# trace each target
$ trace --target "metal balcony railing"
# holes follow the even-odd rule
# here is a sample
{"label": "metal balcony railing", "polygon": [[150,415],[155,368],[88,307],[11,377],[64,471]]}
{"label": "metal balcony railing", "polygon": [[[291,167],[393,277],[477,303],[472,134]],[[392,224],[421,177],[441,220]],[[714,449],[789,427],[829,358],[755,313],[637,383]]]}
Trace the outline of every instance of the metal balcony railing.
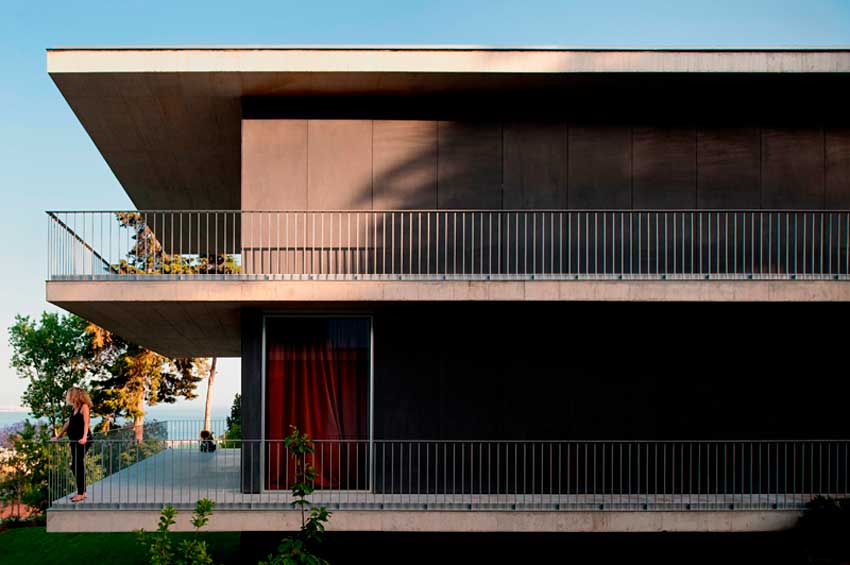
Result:
{"label": "metal balcony railing", "polygon": [[[384,510],[537,510],[560,511],[578,510],[689,511],[714,510],[799,510],[816,495],[844,497],[850,493],[847,440],[637,441],[521,441],[315,440],[315,453],[301,461],[318,469],[311,502],[331,509]],[[201,497],[211,498],[218,508],[291,508],[290,485],[294,482],[296,467],[282,440],[220,440],[215,451],[201,451],[198,440],[172,440],[153,437],[141,441],[93,440],[88,453],[88,500],[74,506],[68,499],[75,489],[69,466],[69,446],[52,442],[49,485],[53,509],[132,509],[159,508],[166,504],[189,508]]]}
{"label": "metal balcony railing", "polygon": [[49,280],[139,278],[219,278],[309,280],[391,280],[668,279],[848,279],[850,272],[850,211],[741,210],[410,210],[406,211],[189,211],[49,212],[48,276]]}

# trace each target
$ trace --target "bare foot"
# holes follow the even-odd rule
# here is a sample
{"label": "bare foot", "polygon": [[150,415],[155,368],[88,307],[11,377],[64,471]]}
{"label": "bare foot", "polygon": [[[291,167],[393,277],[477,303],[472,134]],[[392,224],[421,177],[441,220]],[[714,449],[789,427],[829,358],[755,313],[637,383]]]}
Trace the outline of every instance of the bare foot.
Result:
{"label": "bare foot", "polygon": [[74,496],[70,499],[72,503],[73,502],[79,502],[87,498],[87,494],[81,494],[83,495],[78,494]]}

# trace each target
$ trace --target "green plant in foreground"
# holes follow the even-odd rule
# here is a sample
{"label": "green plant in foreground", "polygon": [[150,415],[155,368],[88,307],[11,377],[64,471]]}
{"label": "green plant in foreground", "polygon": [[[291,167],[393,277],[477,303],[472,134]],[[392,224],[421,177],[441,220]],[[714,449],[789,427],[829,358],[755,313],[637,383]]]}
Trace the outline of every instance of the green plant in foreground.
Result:
{"label": "green plant in foreground", "polygon": [[51,499],[62,495],[49,479],[50,471],[64,470],[62,464],[64,452],[60,452],[60,446],[49,443],[50,432],[47,426],[26,420],[22,429],[11,436],[14,453],[4,464],[5,468],[0,474],[0,502],[12,505],[25,506],[39,515],[46,510]]}
{"label": "green plant in foreground", "polygon": [[196,501],[196,506],[191,519],[195,534],[194,538],[182,540],[175,548],[170,535],[170,527],[175,524],[177,511],[173,506],[168,505],[162,509],[157,529],[155,533],[147,533],[142,529],[136,531],[138,542],[147,547],[151,565],[210,565],[214,563],[209,553],[206,541],[198,539],[198,531],[208,523],[215,503],[207,498]]}
{"label": "green plant in foreground", "polygon": [[291,432],[284,442],[287,449],[295,464],[295,482],[291,487],[292,494],[295,499],[291,504],[301,511],[302,529],[295,535],[284,538],[279,545],[277,555],[269,555],[268,561],[263,561],[260,565],[325,565],[329,563],[312,552],[312,547],[321,543],[325,529],[325,525],[331,514],[325,507],[315,507],[311,509],[308,517],[306,511],[310,503],[307,497],[314,492],[313,484],[318,472],[311,463],[315,450],[309,435],[300,433],[296,426],[290,426]]}
{"label": "green plant in foreground", "polygon": [[820,562],[825,559],[829,562],[847,562],[850,558],[850,548],[846,541],[847,533],[850,529],[850,498],[836,498],[820,496],[816,496],[806,504],[806,509],[796,526],[796,535],[810,562]]}

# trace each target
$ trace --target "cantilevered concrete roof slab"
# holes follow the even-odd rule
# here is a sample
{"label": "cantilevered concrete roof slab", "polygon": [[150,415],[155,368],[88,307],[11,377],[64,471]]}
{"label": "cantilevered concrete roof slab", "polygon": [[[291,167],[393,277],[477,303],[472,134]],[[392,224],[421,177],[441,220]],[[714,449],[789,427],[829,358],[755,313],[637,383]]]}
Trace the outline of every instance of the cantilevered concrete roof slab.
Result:
{"label": "cantilevered concrete roof slab", "polygon": [[73,280],[47,282],[46,300],[129,339],[168,356],[239,356],[241,352],[240,308],[245,307],[283,311],[369,311],[374,305],[409,302],[677,302],[850,302],[850,285],[845,281],[768,280],[752,281],[691,280],[687,281],[654,280],[564,281],[400,281],[394,280],[344,281],[204,280]]}
{"label": "cantilevered concrete roof slab", "polygon": [[850,73],[850,48],[818,49],[583,49],[532,47],[502,48],[470,47],[334,47],[84,48],[52,49],[47,52],[47,70],[136,206],[145,209],[240,209],[240,136],[243,97],[322,96],[419,96],[523,90],[570,88],[570,77],[687,75],[786,74],[800,75]]}

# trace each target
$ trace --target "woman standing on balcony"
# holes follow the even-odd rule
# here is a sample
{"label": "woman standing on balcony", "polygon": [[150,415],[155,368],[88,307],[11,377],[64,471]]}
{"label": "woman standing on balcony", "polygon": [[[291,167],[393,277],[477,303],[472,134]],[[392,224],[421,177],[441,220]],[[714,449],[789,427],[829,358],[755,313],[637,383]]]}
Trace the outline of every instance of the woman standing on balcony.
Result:
{"label": "woman standing on balcony", "polygon": [[71,442],[72,464],[72,470],[76,480],[77,494],[70,499],[73,502],[80,502],[86,498],[85,463],[85,457],[89,447],[90,431],[90,410],[93,403],[86,391],[76,386],[68,390],[66,394],[66,402],[73,407],[73,413],[65,423],[62,429],[53,439],[58,440],[66,431]]}

